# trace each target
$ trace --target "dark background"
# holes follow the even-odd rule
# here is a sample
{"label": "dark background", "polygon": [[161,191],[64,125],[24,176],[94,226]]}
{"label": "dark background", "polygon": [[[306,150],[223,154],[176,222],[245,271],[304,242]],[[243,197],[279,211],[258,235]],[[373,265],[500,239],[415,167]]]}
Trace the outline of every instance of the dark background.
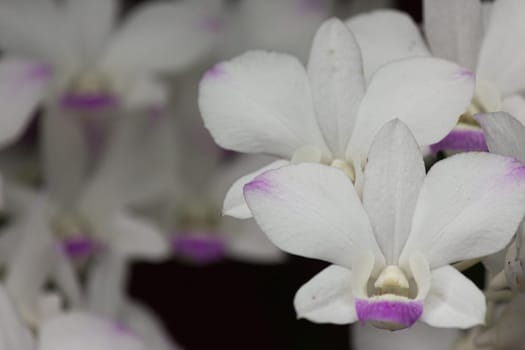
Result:
{"label": "dark background", "polygon": [[[175,340],[187,350],[215,349],[242,350],[275,349],[300,350],[317,349],[349,349],[349,326],[343,326],[314,324],[304,320],[297,320],[292,302],[296,290],[327,265],[321,262],[291,256],[286,264],[271,266],[252,265],[229,261],[207,266],[194,266],[175,260],[160,264],[137,263],[133,267],[129,290],[131,295],[152,308],[158,315]],[[421,18],[421,0],[398,0],[398,7],[412,15],[418,22]],[[145,1],[127,1],[129,7]]]}

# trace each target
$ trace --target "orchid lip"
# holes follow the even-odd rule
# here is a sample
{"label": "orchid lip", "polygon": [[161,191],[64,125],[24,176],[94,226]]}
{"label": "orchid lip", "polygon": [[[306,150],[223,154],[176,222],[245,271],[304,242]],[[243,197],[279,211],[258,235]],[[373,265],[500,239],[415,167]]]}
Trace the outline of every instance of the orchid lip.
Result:
{"label": "orchid lip", "polygon": [[86,237],[75,237],[66,239],[61,242],[61,246],[64,253],[71,258],[82,258],[87,257],[99,250],[99,246],[93,239]]}
{"label": "orchid lip", "polygon": [[215,233],[195,232],[185,232],[183,233],[177,232],[173,237],[171,241],[172,247],[176,253],[188,258],[195,262],[202,263],[212,263],[220,261],[224,259],[226,254],[226,246],[224,240]]}
{"label": "orchid lip", "polygon": [[423,311],[423,301],[403,300],[396,298],[388,299],[383,296],[379,299],[356,299],[355,306],[358,317],[360,321],[364,322],[368,321],[378,328],[384,328],[392,330],[398,330],[411,327],[421,316]]}
{"label": "orchid lip", "polygon": [[67,94],[62,97],[61,102],[62,107],[73,110],[95,111],[98,110],[112,108],[118,106],[118,99],[114,96],[110,94],[100,93],[95,93],[91,94]]}

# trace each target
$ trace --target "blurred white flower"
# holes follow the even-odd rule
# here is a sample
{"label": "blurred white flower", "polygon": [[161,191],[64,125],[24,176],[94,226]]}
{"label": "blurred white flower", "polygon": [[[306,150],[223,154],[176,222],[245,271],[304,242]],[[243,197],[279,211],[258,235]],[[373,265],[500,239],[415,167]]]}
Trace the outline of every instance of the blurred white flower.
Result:
{"label": "blurred white flower", "polygon": [[395,118],[403,120],[411,129],[420,145],[428,145],[440,140],[451,130],[471,99],[474,86],[474,78],[470,72],[450,62],[432,58],[409,58],[383,66],[374,76],[369,85],[365,83],[359,47],[353,36],[339,20],[333,19],[322,24],[314,40],[307,72],[297,59],[287,55],[270,52],[255,51],[247,53],[230,61],[217,64],[203,77],[200,89],[199,104],[205,124],[218,144],[224,148],[247,153],[267,153],[282,159],[240,179],[232,186],[225,199],[223,213],[245,219],[251,215],[242,197],[242,187],[259,173],[291,163],[318,162],[341,168],[354,181],[359,193],[362,188],[362,176],[369,147],[375,134],[384,123]]}
{"label": "blurred white flower", "polygon": [[300,288],[295,298],[295,307],[299,316],[313,321],[344,324],[367,320],[379,328],[398,329],[411,327],[418,319],[434,327],[468,328],[483,323],[486,309],[484,295],[474,284],[449,264],[490,254],[502,249],[510,240],[523,216],[522,204],[525,200],[525,167],[511,158],[484,153],[461,154],[435,164],[426,177],[422,157],[416,140],[402,122],[395,120],[385,125],[378,133],[368,155],[362,203],[348,178],[338,169],[315,164],[292,165],[264,173],[245,186],[245,196],[256,221],[275,244],[287,252],[334,263]]}

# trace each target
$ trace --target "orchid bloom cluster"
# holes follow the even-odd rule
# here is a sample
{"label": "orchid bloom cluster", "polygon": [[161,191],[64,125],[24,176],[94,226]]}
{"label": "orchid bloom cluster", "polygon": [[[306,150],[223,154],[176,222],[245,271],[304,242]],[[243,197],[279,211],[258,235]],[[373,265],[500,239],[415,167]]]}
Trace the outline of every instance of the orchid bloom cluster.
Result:
{"label": "orchid bloom cluster", "polygon": [[[314,323],[351,325],[353,349],[418,349],[489,350],[524,349],[525,289],[525,62],[520,44],[525,38],[525,0],[423,0],[423,23],[417,24],[408,14],[392,9],[395,1],[275,0],[177,0],[145,1],[129,8],[124,0],[0,0],[0,170],[2,175],[0,229],[0,350],[172,350],[180,348],[154,313],[126,293],[134,262],[160,263],[173,260],[199,270],[230,259],[249,264],[284,264],[294,255],[326,262],[326,267],[299,288],[291,302],[298,317]],[[474,280],[464,271],[475,265],[485,269],[485,281]]]}
{"label": "orchid bloom cluster", "polygon": [[[356,337],[359,349],[368,344],[390,344],[418,344],[409,337],[419,334],[423,337],[428,328],[415,325],[421,322],[433,327],[471,330],[460,335],[451,331],[436,348],[475,349],[517,349],[524,345],[523,329],[513,322],[523,324],[524,317],[517,312],[525,282],[525,238],[521,223],[525,213],[524,125],[522,120],[523,56],[517,42],[524,36],[525,3],[518,0],[499,0],[487,5],[477,0],[445,1],[425,0],[425,18],[423,35],[409,16],[395,10],[379,10],[350,18],[345,22],[329,18],[317,31],[306,66],[289,54],[254,50],[216,64],[204,76],[200,84],[199,105],[205,125],[220,146],[240,153],[269,154],[280,159],[236,180],[224,199],[223,213],[243,220],[253,217],[273,243],[288,253],[325,261],[331,264],[299,289],[293,302],[298,316],[317,323],[351,324],[358,321],[380,329],[399,330],[415,327],[403,336]],[[483,261],[488,275],[484,293],[460,271]],[[454,151],[455,155],[425,163],[438,151]],[[370,329],[357,326],[354,333],[372,334]]]}

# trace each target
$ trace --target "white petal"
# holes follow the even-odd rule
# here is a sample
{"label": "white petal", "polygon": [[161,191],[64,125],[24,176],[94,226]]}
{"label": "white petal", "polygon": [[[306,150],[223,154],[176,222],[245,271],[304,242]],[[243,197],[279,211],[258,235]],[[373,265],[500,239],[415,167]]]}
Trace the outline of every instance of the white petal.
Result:
{"label": "white petal", "polygon": [[514,94],[503,99],[501,108],[495,111],[502,110],[507,112],[515,118],[519,120],[525,126],[525,97],[520,94]]}
{"label": "white petal", "polygon": [[331,19],[323,24],[317,33],[313,43],[308,66],[308,72],[312,89],[312,93],[319,123],[328,144],[336,157],[343,159],[345,152],[357,115],[357,110],[364,94],[365,86],[360,48],[353,36],[343,23],[337,19]]}
{"label": "white petal", "polygon": [[121,256],[110,252],[107,254],[99,254],[93,265],[90,269],[87,276],[87,285],[86,289],[88,309],[98,314],[111,319],[115,319],[118,315],[122,306],[126,291],[125,290],[128,281],[129,271],[128,262]]}
{"label": "white petal", "polygon": [[430,54],[424,42],[418,27],[410,17],[402,12],[394,10],[379,10],[372,12],[355,16],[350,19],[346,23],[356,38],[362,51],[364,66],[364,71],[368,81],[379,67],[385,64],[398,59],[417,56],[429,56]]}
{"label": "white petal", "polygon": [[53,319],[43,324],[40,334],[39,350],[91,350],[95,349],[100,350],[141,350],[146,349],[137,337],[117,323],[102,319],[86,313],[74,312]]}
{"label": "white petal", "polygon": [[123,256],[152,260],[163,259],[168,253],[168,245],[165,238],[160,230],[150,223],[133,216],[127,213],[119,213],[114,216],[112,235],[110,244],[114,253]]}
{"label": "white petal", "polygon": [[2,106],[2,115],[0,119],[0,145],[4,145],[18,138],[25,128],[36,109],[38,105],[42,100],[51,78],[51,71],[50,67],[44,64],[33,61],[24,60],[16,58],[3,58],[0,62],[0,103]]}
{"label": "white petal", "polygon": [[415,206],[421,185],[425,176],[425,168],[422,155],[416,142],[410,131],[400,120],[395,120],[386,124],[378,133],[368,155],[368,161],[365,171],[365,177],[363,197],[363,204],[369,215],[375,234],[376,239],[386,259],[387,264],[395,265],[407,239]]}
{"label": "white petal", "polygon": [[444,266],[431,272],[432,278],[430,292],[425,300],[421,321],[435,327],[456,328],[464,329],[483,324],[486,310],[486,304],[484,294],[476,286],[476,285],[451,266]]}
{"label": "white petal", "polygon": [[422,186],[416,207],[409,237],[400,259],[401,263],[406,264],[412,252],[419,252],[425,255],[431,267],[434,268],[462,260],[480,257],[497,252],[509,243],[523,216],[523,204],[525,200],[525,167],[514,159],[486,153],[476,153],[472,152],[457,155],[437,163],[430,170]]}
{"label": "white petal", "polygon": [[257,153],[266,153],[289,159],[298,148],[311,145],[321,148],[326,147],[317,123],[306,73],[300,62],[291,56],[270,52],[252,51],[227,62],[220,63],[209,70],[202,80],[200,87],[199,105],[205,124],[218,144],[225,148],[242,152]]}
{"label": "white petal", "polygon": [[492,81],[499,87],[503,95],[508,95],[519,92],[525,88],[525,59],[525,48],[518,43],[525,41],[525,2],[518,0],[501,0],[494,3],[491,13],[490,23],[483,42],[480,54],[477,73],[481,78]]}
{"label": "white petal", "polygon": [[494,112],[496,113],[479,114],[475,117],[485,132],[487,144],[491,153],[492,153],[515,158],[525,164],[525,126],[512,116],[510,114],[503,112]]}
{"label": "white petal", "polygon": [[153,77],[149,76],[145,76],[135,80],[132,84],[132,86],[125,96],[125,104],[128,109],[144,108],[148,108],[152,109],[157,108],[164,108],[167,104],[169,100],[168,91],[167,87]]}
{"label": "white petal", "polygon": [[370,325],[355,324],[352,328],[351,340],[352,338],[353,349],[358,350],[378,350],[382,349],[395,350],[421,349],[430,350],[438,350],[451,349],[455,341],[460,335],[459,331],[454,329],[443,329],[431,327],[419,322],[407,329],[391,332],[376,328]]}
{"label": "white petal", "polygon": [[74,42],[77,46],[77,53],[84,59],[91,62],[98,57],[106,46],[119,10],[119,0],[92,0],[88,1],[78,0],[67,0],[64,5],[65,7],[65,15],[72,32],[69,34],[74,38]]}
{"label": "white petal", "polygon": [[262,264],[279,263],[283,262],[286,256],[282,251],[273,244],[257,225],[254,220],[240,220],[223,216],[221,226],[221,232],[225,233],[228,240],[227,245],[228,256],[241,261]]}
{"label": "white petal", "polygon": [[439,59],[422,57],[399,60],[384,66],[376,72],[371,81],[360,107],[357,121],[351,141],[349,152],[359,152],[364,159],[373,137],[384,123],[395,118],[399,119],[407,125],[420,146],[432,144],[446,136],[456,123],[459,116],[465,111],[471,100],[474,90],[474,77],[472,73],[450,62]]}
{"label": "white petal", "polygon": [[289,162],[284,160],[278,160],[269,164],[258,170],[243,176],[236,180],[227,192],[225,197],[222,211],[223,215],[227,215],[240,219],[252,218],[251,212],[246,203],[243,191],[244,186],[259,175],[264,173],[267,171],[279,168],[289,164]]}
{"label": "white petal", "polygon": [[199,7],[194,4],[185,2],[157,2],[140,6],[124,23],[122,27],[115,34],[102,61],[102,66],[118,71],[131,72],[172,71],[182,69],[191,64],[211,49],[215,34],[203,25],[204,21],[209,20],[203,14]]}
{"label": "white petal", "polygon": [[313,322],[320,323],[348,324],[357,321],[357,314],[354,305],[354,299],[351,292],[352,280],[352,272],[345,268],[335,265],[331,265],[319,273],[299,289],[295,296],[294,303],[298,318],[305,318]]}
{"label": "white petal", "polygon": [[40,120],[42,157],[45,183],[47,189],[54,199],[63,203],[70,203],[78,194],[84,183],[88,170],[90,158],[90,150],[88,147],[82,125],[79,121],[78,116],[56,105],[48,105],[43,115]]}
{"label": "white petal", "polygon": [[278,247],[293,254],[319,259],[350,268],[353,260],[364,254],[371,252],[380,262],[385,261],[374,238],[368,217],[350,180],[341,170],[318,164],[306,163],[288,166],[262,174],[246,185],[244,191],[247,202],[257,222],[262,229]]}
{"label": "white petal", "polygon": [[0,1],[0,47],[7,52],[11,54],[17,54],[44,61],[51,64],[73,63],[73,48],[69,29],[64,19],[59,12],[56,5],[53,1]]}
{"label": "white petal", "polygon": [[165,328],[155,314],[144,306],[136,302],[127,301],[125,302],[121,311],[121,317],[132,331],[135,334],[140,338],[148,350],[178,350],[180,347],[174,344]]}
{"label": "white petal", "polygon": [[431,49],[434,56],[440,57],[454,61],[472,70],[475,70],[480,49],[483,30],[481,0],[464,0],[460,1],[452,0],[424,0],[424,19],[425,33]]}
{"label": "white petal", "polygon": [[8,295],[4,288],[0,285],[0,342],[2,350],[8,350],[12,349],[21,350],[34,350],[34,342],[29,329],[24,326],[19,317]]}

